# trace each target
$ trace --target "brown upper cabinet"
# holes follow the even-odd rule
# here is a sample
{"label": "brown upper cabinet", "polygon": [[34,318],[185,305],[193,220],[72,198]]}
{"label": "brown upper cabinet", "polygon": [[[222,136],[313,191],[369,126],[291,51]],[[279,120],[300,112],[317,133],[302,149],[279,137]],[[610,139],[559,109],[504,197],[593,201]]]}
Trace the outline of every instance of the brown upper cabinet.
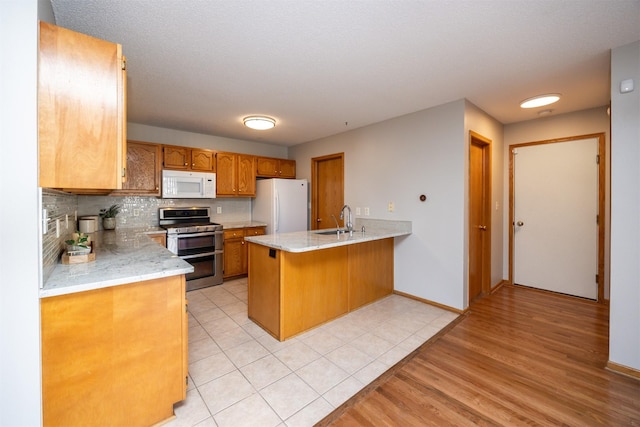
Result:
{"label": "brown upper cabinet", "polygon": [[122,54],[122,45],[105,41],[40,21],[38,60],[38,107],[39,183],[41,187],[75,190],[107,190],[120,189],[125,179],[126,149],[126,61]]}
{"label": "brown upper cabinet", "polygon": [[162,146],[157,144],[131,140],[127,142],[127,180],[123,185],[122,190],[118,190],[112,194],[129,194],[155,196],[161,196],[161,168]]}
{"label": "brown upper cabinet", "polygon": [[208,172],[216,172],[216,166],[215,151],[211,150],[178,146],[163,145],[163,169],[199,171]]}
{"label": "brown upper cabinet", "polygon": [[216,197],[255,197],[256,191],[256,156],[226,152],[216,152],[216,166],[217,170],[216,183]]}
{"label": "brown upper cabinet", "polygon": [[267,177],[290,178],[296,178],[296,164],[295,160],[261,157],[257,157],[257,177]]}

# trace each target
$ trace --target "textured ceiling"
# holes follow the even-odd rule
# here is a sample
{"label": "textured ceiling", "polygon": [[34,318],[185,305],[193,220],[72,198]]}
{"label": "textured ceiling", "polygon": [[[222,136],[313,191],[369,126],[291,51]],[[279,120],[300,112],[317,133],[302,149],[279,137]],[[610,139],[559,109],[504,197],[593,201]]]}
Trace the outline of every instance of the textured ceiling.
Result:
{"label": "textured ceiling", "polygon": [[[562,93],[562,100],[551,107],[555,115],[609,104],[609,50],[640,39],[640,0],[207,0],[51,0],[57,25],[122,44],[128,63],[128,118],[131,122],[268,143],[294,145],[463,98],[469,100],[504,124],[537,118],[538,110],[520,110],[519,101],[541,93]],[[242,127],[242,117],[252,114],[267,114],[279,122],[273,130],[258,132]]]}

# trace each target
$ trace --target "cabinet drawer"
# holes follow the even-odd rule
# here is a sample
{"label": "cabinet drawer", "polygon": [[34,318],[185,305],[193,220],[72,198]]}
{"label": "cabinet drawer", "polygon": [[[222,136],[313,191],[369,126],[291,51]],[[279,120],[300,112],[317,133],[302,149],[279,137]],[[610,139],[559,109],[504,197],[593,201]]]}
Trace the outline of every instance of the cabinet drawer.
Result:
{"label": "cabinet drawer", "polygon": [[244,236],[255,236],[262,235],[266,234],[266,230],[265,227],[252,227],[248,228],[245,228]]}
{"label": "cabinet drawer", "polygon": [[240,238],[244,237],[243,229],[239,228],[241,229],[236,229],[224,230],[223,235],[224,233],[224,238],[225,240],[229,239]]}

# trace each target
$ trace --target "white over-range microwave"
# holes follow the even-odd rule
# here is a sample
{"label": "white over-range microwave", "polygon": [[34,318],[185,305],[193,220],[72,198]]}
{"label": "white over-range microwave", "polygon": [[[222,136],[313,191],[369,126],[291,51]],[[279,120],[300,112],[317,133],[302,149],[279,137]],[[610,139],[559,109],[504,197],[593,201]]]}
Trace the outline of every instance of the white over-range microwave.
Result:
{"label": "white over-range microwave", "polygon": [[216,198],[216,173],[162,170],[162,198]]}

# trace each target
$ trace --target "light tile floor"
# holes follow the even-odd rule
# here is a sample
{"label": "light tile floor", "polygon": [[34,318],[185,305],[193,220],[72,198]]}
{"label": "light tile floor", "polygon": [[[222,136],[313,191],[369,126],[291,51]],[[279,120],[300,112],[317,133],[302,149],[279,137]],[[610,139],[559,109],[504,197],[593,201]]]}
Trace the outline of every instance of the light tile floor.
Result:
{"label": "light tile floor", "polygon": [[189,292],[189,385],[186,400],[175,405],[176,418],[165,425],[170,427],[281,426],[312,426],[423,343],[458,316],[454,313],[396,295],[392,295],[317,328],[283,342],[278,341],[247,318],[247,278],[226,282],[222,285]]}

